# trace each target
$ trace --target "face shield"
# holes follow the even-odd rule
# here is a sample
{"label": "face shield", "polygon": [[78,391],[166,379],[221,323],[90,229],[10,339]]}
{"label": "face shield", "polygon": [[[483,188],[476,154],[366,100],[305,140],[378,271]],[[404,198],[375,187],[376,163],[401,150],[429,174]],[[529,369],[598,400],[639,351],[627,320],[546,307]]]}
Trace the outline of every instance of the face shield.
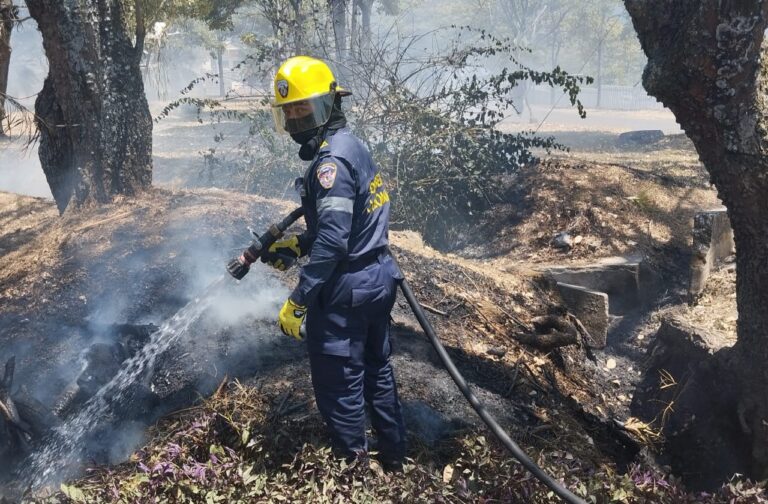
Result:
{"label": "face shield", "polygon": [[330,117],[335,97],[335,93],[330,93],[304,100],[300,100],[280,105],[272,105],[272,111],[276,129],[279,133],[295,134],[310,130],[326,124]]}

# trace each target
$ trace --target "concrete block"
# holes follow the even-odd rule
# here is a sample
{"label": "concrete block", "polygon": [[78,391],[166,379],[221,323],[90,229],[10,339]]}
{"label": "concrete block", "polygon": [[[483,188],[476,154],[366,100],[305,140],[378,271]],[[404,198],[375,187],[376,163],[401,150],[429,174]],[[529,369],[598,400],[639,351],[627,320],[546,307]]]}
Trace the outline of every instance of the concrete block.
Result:
{"label": "concrete block", "polygon": [[702,293],[712,269],[716,264],[734,253],[734,245],[733,234],[728,216],[724,208],[699,212],[695,214],[693,224],[693,239],[690,275],[689,294],[694,297]]}
{"label": "concrete block", "polygon": [[602,348],[606,346],[609,321],[609,299],[606,293],[594,291],[584,287],[558,282],[557,288],[566,307],[580,320],[591,336],[590,346],[594,348]]}
{"label": "concrete block", "polygon": [[552,268],[547,271],[547,275],[558,283],[580,286],[590,290],[606,293],[610,298],[610,305],[611,313],[622,314],[638,306],[639,302],[639,263],[623,263],[621,264],[608,264],[569,268]]}

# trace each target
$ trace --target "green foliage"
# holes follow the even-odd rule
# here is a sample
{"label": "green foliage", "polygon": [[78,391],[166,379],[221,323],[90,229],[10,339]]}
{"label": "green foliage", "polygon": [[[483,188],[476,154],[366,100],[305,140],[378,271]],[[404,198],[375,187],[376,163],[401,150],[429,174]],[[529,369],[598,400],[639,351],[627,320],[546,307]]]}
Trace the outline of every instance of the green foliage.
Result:
{"label": "green foliage", "polygon": [[502,200],[502,179],[534,159],[531,149],[538,148],[547,150],[562,148],[551,139],[538,137],[532,132],[511,134],[503,132],[498,126],[507,114],[514,113],[521,104],[516,101],[520,87],[533,83],[543,83],[563,90],[583,118],[585,113],[578,99],[579,84],[592,81],[588,78],[571,76],[558,67],[550,72],[536,71],[520,63],[516,56],[521,50],[509,41],[469,27],[453,27],[450,48],[421,59],[411,60],[410,48],[419,43],[419,36],[396,48],[386,47],[374,49],[375,60],[363,61],[352,78],[352,89],[361,94],[353,111],[353,127],[371,146],[374,157],[393,183],[394,220],[401,225],[421,230],[429,241],[438,246],[454,246],[462,240],[460,222],[471,222],[493,204]]}
{"label": "green foliage", "polygon": [[136,6],[140,4],[140,11],[145,24],[149,27],[156,22],[170,23],[182,19],[194,19],[202,21],[212,30],[225,30],[231,28],[233,24],[233,14],[246,0],[141,0],[140,2],[132,1],[125,1],[124,5],[129,14],[130,22],[135,25]]}

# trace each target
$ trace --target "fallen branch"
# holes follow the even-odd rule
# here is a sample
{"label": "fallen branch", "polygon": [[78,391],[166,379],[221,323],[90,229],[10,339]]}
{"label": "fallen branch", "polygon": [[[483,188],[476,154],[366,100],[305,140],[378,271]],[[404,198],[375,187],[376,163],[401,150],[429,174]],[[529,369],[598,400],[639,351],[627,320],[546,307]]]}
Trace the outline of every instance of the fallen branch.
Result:
{"label": "fallen branch", "polygon": [[569,312],[568,311],[567,316],[568,320],[575,326],[578,332],[581,337],[581,344],[584,349],[587,356],[591,361],[596,362],[596,357],[593,352],[589,344],[593,341],[592,337],[588,330],[584,326],[581,322],[576,316]]}
{"label": "fallen branch", "polygon": [[228,382],[228,375],[225,375],[223,379],[218,386],[214,393],[213,392],[213,397],[217,397],[221,394]]}
{"label": "fallen branch", "polygon": [[127,210],[116,215],[100,220],[96,222],[86,224],[78,228],[73,231],[75,233],[80,233],[106,223],[126,217],[132,214],[135,210]]}
{"label": "fallen branch", "polygon": [[528,383],[535,388],[540,392],[546,395],[550,394],[539,382],[535,374],[527,363],[523,361],[521,361],[522,366],[524,367],[528,374]]}
{"label": "fallen branch", "polygon": [[427,304],[423,303],[418,303],[425,309],[430,312],[439,315],[446,317],[448,316],[448,313],[442,311],[438,309]]}

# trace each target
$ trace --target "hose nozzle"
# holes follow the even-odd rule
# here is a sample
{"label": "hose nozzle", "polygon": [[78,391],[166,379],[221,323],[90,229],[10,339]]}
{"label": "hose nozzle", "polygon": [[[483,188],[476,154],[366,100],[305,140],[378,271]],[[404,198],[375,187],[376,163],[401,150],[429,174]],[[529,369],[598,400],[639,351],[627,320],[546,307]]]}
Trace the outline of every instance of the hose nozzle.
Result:
{"label": "hose nozzle", "polygon": [[227,270],[231,276],[238,280],[242,279],[250,270],[250,265],[257,261],[264,251],[269,249],[270,246],[283,235],[284,231],[289,227],[297,220],[304,215],[304,209],[300,207],[294,210],[279,223],[271,225],[268,230],[260,236],[251,229],[249,230],[254,239],[249,247],[238,257],[234,258],[227,263]]}

